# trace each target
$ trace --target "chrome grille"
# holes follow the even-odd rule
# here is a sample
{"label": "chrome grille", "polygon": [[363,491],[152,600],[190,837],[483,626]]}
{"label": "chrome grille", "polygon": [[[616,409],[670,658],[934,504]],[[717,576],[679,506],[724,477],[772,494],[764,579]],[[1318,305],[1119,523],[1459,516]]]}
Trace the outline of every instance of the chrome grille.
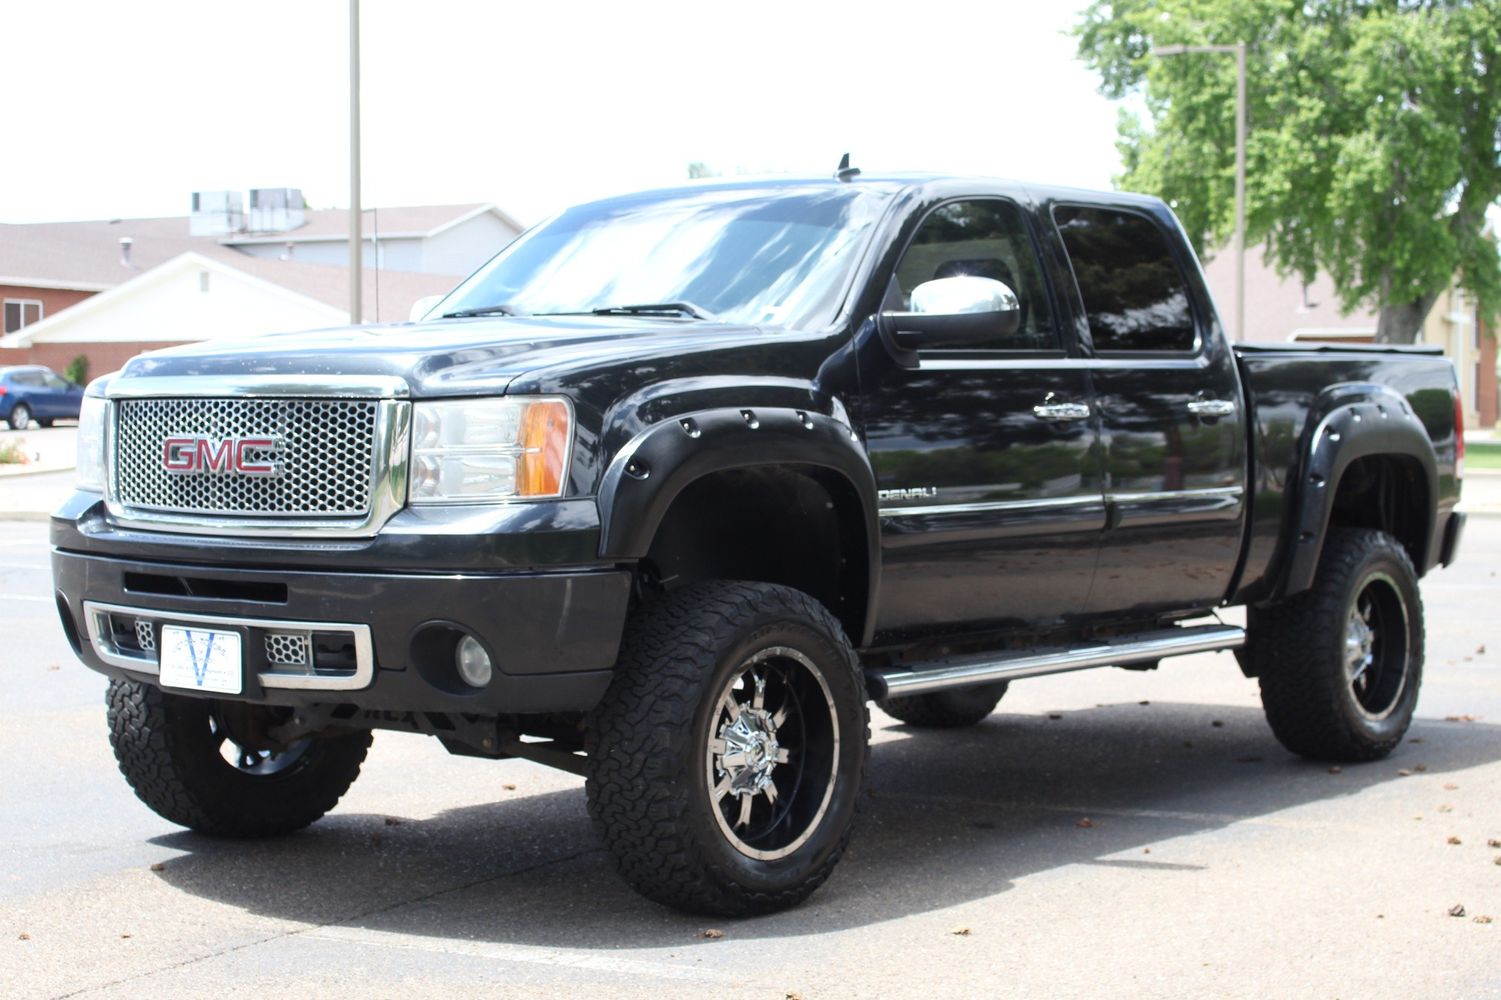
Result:
{"label": "chrome grille", "polygon": [[[364,517],[371,509],[379,401],[373,400],[271,398],[141,398],[118,400],[118,427],[116,435],[115,501],[126,508],[192,514],[243,515],[262,517]],[[280,474],[263,476],[218,472],[170,473],[164,465],[164,443],[168,437],[211,438],[269,437],[279,442],[276,451],[247,450],[249,461],[277,463]]]}

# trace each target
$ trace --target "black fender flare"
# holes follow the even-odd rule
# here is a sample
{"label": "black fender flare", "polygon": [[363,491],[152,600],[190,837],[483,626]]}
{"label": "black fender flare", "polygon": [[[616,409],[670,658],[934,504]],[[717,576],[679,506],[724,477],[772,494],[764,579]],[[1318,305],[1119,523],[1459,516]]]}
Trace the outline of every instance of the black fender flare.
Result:
{"label": "black fender flare", "polygon": [[597,500],[601,525],[600,556],[610,561],[636,560],[645,556],[668,509],[685,487],[711,473],[762,466],[801,466],[831,472],[845,480],[859,499],[866,543],[868,581],[863,636],[850,636],[858,645],[868,645],[874,627],[880,568],[878,506],[874,474],[862,442],[848,423],[815,410],[758,406],[699,410],[659,421],[632,438],[615,454],[603,476]]}
{"label": "black fender flare", "polygon": [[1399,456],[1414,459],[1422,468],[1427,487],[1426,522],[1421,538],[1422,549],[1413,556],[1420,575],[1426,566],[1433,533],[1438,493],[1437,457],[1426,429],[1403,397],[1385,385],[1353,384],[1329,389],[1315,407],[1311,427],[1303,446],[1302,474],[1293,508],[1289,513],[1291,554],[1280,591],[1286,597],[1308,589],[1312,584],[1328,530],[1338,486],[1345,471],[1356,460],[1373,456]]}

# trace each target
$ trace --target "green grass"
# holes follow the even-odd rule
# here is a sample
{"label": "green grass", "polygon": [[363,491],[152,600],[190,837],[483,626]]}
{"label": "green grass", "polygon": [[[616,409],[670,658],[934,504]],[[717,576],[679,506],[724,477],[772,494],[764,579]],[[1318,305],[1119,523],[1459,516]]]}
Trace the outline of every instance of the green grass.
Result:
{"label": "green grass", "polygon": [[1465,465],[1467,469],[1496,470],[1501,472],[1501,443],[1468,443],[1466,447]]}
{"label": "green grass", "polygon": [[27,455],[17,441],[0,442],[0,464],[20,464],[27,462]]}

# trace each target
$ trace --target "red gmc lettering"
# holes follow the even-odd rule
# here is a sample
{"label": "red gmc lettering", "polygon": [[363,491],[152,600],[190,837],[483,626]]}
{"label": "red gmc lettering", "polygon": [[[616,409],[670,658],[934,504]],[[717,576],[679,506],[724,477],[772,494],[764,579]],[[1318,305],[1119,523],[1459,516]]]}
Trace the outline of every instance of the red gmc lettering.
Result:
{"label": "red gmc lettering", "polygon": [[270,475],[276,472],[276,467],[271,461],[256,462],[246,459],[245,454],[247,450],[270,451],[276,448],[276,442],[268,438],[245,438],[236,442],[234,452],[234,468],[240,473],[252,475]]}
{"label": "red gmc lettering", "polygon": [[193,436],[167,437],[164,442],[163,465],[166,472],[184,474],[200,473],[219,474],[233,472],[248,475],[276,475],[280,471],[273,461],[257,461],[247,456],[250,451],[272,452],[278,450],[278,444],[274,439],[265,437],[217,439]]}

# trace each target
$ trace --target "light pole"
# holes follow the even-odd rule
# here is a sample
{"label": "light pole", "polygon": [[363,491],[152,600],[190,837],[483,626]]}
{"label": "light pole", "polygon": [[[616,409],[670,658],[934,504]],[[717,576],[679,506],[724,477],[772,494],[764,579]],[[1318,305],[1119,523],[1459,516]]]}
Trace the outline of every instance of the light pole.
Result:
{"label": "light pole", "polygon": [[350,128],[350,167],[349,270],[351,295],[350,304],[350,322],[356,325],[362,323],[362,251],[361,212],[359,74],[359,0],[349,0]]}
{"label": "light pole", "polygon": [[1246,220],[1245,187],[1246,140],[1246,46],[1244,42],[1231,45],[1171,45],[1155,47],[1150,50],[1150,55],[1162,57],[1196,53],[1235,54],[1237,63],[1236,128],[1235,222],[1234,247],[1236,258],[1236,319],[1234,339],[1243,342],[1245,338],[1245,242]]}

